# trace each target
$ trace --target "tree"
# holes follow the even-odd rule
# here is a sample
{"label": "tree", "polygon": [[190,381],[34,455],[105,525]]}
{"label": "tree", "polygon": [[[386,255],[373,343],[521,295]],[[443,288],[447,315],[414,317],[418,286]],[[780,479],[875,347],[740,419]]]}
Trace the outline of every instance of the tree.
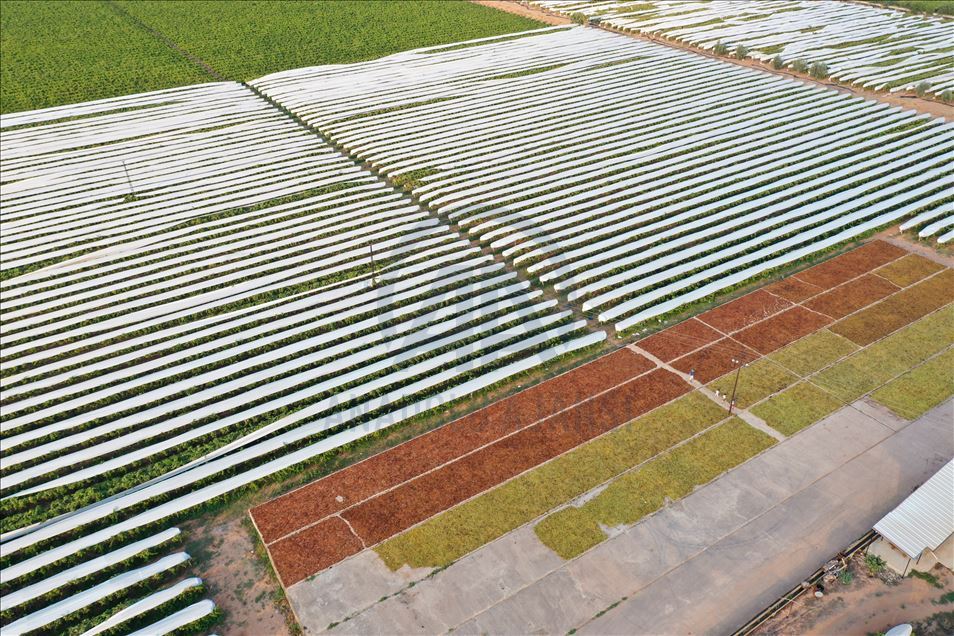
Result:
{"label": "tree", "polygon": [[820,79],[825,79],[830,75],[827,65],[822,62],[818,62],[816,61],[811,64],[809,68],[809,73],[813,78]]}

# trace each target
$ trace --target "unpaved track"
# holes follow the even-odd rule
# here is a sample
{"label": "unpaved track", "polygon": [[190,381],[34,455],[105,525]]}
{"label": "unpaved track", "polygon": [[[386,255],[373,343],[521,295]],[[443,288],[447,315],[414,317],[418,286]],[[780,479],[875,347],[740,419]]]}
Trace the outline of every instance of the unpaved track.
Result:
{"label": "unpaved track", "polygon": [[477,4],[500,10],[544,22],[551,25],[565,25],[573,23],[570,19],[561,15],[547,12],[539,8],[508,0],[471,0]]}

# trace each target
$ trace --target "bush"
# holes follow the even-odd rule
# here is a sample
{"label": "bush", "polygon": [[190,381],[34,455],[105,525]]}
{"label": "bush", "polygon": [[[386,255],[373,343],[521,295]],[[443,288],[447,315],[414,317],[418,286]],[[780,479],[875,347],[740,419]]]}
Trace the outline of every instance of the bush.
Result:
{"label": "bush", "polygon": [[780,55],[776,55],[772,60],[772,66],[777,70],[784,68],[785,64],[783,60]]}
{"label": "bush", "polygon": [[585,14],[581,12],[574,12],[569,16],[572,21],[577,24],[583,25],[587,23],[587,18]]}
{"label": "bush", "polygon": [[939,96],[942,101],[950,103],[950,102],[954,101],[954,92],[950,89],[945,89]]}
{"label": "bush", "polygon": [[813,78],[820,79],[825,79],[830,75],[827,65],[822,62],[813,62],[809,68],[809,73]]}
{"label": "bush", "polygon": [[884,559],[877,555],[871,554],[867,554],[865,557],[865,564],[870,574],[875,575],[879,574],[885,570],[886,566]]}
{"label": "bush", "polygon": [[738,59],[744,59],[748,57],[749,51],[744,45],[738,44],[735,49],[734,56]]}
{"label": "bush", "polygon": [[728,52],[728,48],[726,44],[719,42],[714,46],[713,51],[716,55],[725,56]]}
{"label": "bush", "polygon": [[793,70],[799,73],[806,73],[808,70],[808,65],[805,61],[800,59],[795,59],[791,66]]}
{"label": "bush", "polygon": [[918,96],[923,98],[931,89],[931,84],[926,81],[920,81],[915,87],[915,91]]}

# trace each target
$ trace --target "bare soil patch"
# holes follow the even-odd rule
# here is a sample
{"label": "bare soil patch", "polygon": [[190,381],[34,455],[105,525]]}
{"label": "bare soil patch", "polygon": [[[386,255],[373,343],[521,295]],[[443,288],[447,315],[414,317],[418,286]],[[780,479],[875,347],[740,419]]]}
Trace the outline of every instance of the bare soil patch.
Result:
{"label": "bare soil patch", "polygon": [[274,577],[256,552],[254,530],[246,517],[227,511],[210,519],[206,518],[188,522],[182,526],[186,539],[185,549],[193,557],[191,574],[201,577],[212,599],[223,612],[223,620],[214,628],[221,633],[240,636],[283,636],[293,634],[289,628],[290,608],[280,595],[280,591]]}
{"label": "bare soil patch", "polygon": [[876,238],[892,244],[948,267],[954,267],[954,243],[939,244],[929,239],[925,240],[919,239],[916,234],[910,231],[902,233],[897,225],[876,234]]}
{"label": "bare soil patch", "polygon": [[481,5],[533,19],[538,20],[550,25],[566,25],[573,23],[568,17],[548,12],[536,7],[534,7],[508,0],[471,0],[474,2]]}
{"label": "bare soil patch", "polygon": [[753,633],[762,636],[779,636],[793,634],[802,634],[808,636],[827,636],[833,634],[882,634],[895,625],[906,623],[926,623],[933,615],[954,610],[954,604],[940,602],[942,595],[954,591],[954,577],[940,567],[931,572],[943,586],[939,589],[920,579],[908,577],[895,584],[889,584],[869,574],[858,554],[850,563],[851,580],[847,585],[837,581],[827,586],[825,596],[819,599],[809,594],[803,595]]}

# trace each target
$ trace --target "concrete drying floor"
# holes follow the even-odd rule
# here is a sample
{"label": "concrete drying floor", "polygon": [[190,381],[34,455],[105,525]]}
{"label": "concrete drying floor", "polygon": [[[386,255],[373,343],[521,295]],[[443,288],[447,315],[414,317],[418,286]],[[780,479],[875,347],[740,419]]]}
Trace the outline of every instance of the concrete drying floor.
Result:
{"label": "concrete drying floor", "polygon": [[948,401],[914,422],[906,423],[872,402],[860,401],[841,410],[570,561],[564,561],[539,542],[530,525],[519,528],[427,578],[428,570],[391,572],[368,550],[287,590],[293,607],[308,634],[326,630],[348,633],[443,633],[451,629],[464,633],[519,634],[538,633],[653,634],[726,634],[744,623],[867,530],[954,455],[954,403]]}

